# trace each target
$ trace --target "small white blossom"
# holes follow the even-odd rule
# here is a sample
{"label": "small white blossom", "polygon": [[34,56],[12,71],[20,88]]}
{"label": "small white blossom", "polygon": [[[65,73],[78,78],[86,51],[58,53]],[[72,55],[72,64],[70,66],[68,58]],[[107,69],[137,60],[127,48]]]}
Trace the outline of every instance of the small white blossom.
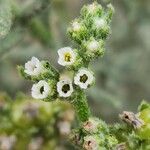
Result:
{"label": "small white blossom", "polygon": [[71,126],[70,122],[66,121],[61,121],[57,124],[60,134],[63,135],[68,135],[71,131]]}
{"label": "small white blossom", "polygon": [[87,89],[89,85],[91,85],[94,81],[95,78],[94,77],[92,72],[85,68],[81,68],[75,76],[74,79],[74,83],[79,86],[79,87],[83,89]]}
{"label": "small white blossom", "polygon": [[46,81],[42,80],[40,81],[36,84],[35,83],[32,87],[32,97],[36,99],[42,99],[47,98],[49,94],[51,91],[51,89],[49,85]]}
{"label": "small white blossom", "polygon": [[73,64],[76,60],[77,53],[76,55],[76,53],[72,48],[68,47],[66,47],[59,49],[58,52],[59,57],[58,62],[58,63],[63,66],[68,66]]}
{"label": "small white blossom", "polygon": [[72,23],[73,31],[77,32],[80,31],[81,27],[80,23],[76,21],[75,21]]}
{"label": "small white blossom", "polygon": [[87,46],[87,49],[92,52],[94,52],[98,50],[99,46],[99,42],[98,42],[95,40],[91,41]]}
{"label": "small white blossom", "polygon": [[40,61],[35,57],[31,57],[33,58],[25,64],[25,68],[24,72],[29,75],[33,76],[37,76],[41,73],[43,72],[44,68]]}
{"label": "small white blossom", "polygon": [[60,80],[57,84],[57,92],[58,92],[60,97],[67,97],[71,96],[72,92],[73,94],[73,90],[72,81],[69,79],[63,79],[65,80]]}
{"label": "small white blossom", "polygon": [[102,18],[96,18],[94,22],[94,26],[95,25],[97,29],[101,29],[105,27],[106,25],[106,21]]}
{"label": "small white blossom", "polygon": [[99,148],[99,146],[95,138],[91,136],[87,136],[84,138],[84,142],[83,147],[85,150],[99,150],[98,146]]}

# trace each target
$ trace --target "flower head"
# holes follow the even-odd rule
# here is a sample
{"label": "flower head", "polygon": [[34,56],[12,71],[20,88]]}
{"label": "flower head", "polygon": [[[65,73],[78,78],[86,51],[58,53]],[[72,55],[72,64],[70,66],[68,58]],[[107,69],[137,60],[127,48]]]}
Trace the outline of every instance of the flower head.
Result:
{"label": "flower head", "polygon": [[29,75],[33,76],[37,76],[41,73],[43,72],[44,68],[40,61],[35,57],[31,57],[33,58],[25,64],[25,68],[24,72]]}
{"label": "flower head", "polygon": [[91,38],[90,40],[85,42],[84,44],[85,50],[86,48],[85,57],[89,58],[90,61],[92,57],[93,58],[98,58],[96,57],[101,56],[104,54],[104,50],[103,46],[104,48],[104,44],[103,40],[98,40],[98,41],[94,39],[96,38]]}
{"label": "flower head", "polygon": [[57,92],[58,92],[60,97],[70,97],[73,92],[73,90],[72,81],[69,79],[63,79],[65,80],[60,80],[57,84]]}
{"label": "flower head", "polygon": [[32,86],[32,97],[36,99],[43,99],[47,98],[49,94],[51,91],[51,89],[49,85],[46,81],[42,80]]}
{"label": "flower head", "polygon": [[102,6],[96,2],[93,3],[87,6],[87,9],[90,14],[97,13],[101,12],[102,8]]}
{"label": "flower head", "polygon": [[98,50],[99,46],[99,42],[98,42],[95,40],[91,41],[87,46],[87,49],[92,52],[94,52]]}
{"label": "flower head", "polygon": [[84,6],[81,11],[81,15],[84,17],[89,19],[89,17],[90,17],[93,16],[91,17],[96,16],[100,16],[102,14],[102,10],[103,10],[101,5],[96,2],[93,3],[85,6]]}
{"label": "flower head", "polygon": [[88,132],[93,133],[95,133],[98,129],[99,120],[92,118],[88,118],[90,119],[83,124],[83,129]]}
{"label": "flower head", "polygon": [[106,21],[102,18],[96,18],[94,22],[94,24],[97,29],[101,29],[105,27],[107,25]]}
{"label": "flower head", "polygon": [[85,150],[98,150],[99,148],[98,149],[99,146],[96,139],[92,136],[87,136],[84,138],[84,142],[83,147]]}
{"label": "flower head", "polygon": [[76,53],[72,48],[68,47],[64,47],[66,48],[62,48],[58,50],[59,60],[58,58],[58,63],[63,66],[69,66],[73,64],[76,60],[77,53],[76,55]]}
{"label": "flower head", "polygon": [[88,8],[90,13],[95,12],[93,11],[97,8],[96,7],[95,3],[88,5]]}
{"label": "flower head", "polygon": [[77,32],[80,31],[81,27],[80,23],[78,21],[74,21],[72,24],[73,31]]}
{"label": "flower head", "polygon": [[81,68],[77,73],[74,78],[74,83],[79,86],[79,87],[83,89],[87,89],[89,85],[91,85],[94,81],[94,77],[92,72],[85,68]]}

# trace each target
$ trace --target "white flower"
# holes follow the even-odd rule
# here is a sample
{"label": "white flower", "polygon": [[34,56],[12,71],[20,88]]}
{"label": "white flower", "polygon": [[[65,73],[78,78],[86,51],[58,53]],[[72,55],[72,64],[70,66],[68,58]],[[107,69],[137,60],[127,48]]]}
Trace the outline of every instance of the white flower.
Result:
{"label": "white flower", "polygon": [[102,18],[96,18],[94,22],[94,26],[95,25],[97,29],[101,29],[105,27],[106,25],[106,21]]}
{"label": "white flower", "polygon": [[91,41],[87,46],[87,49],[92,52],[94,52],[98,50],[99,46],[99,42],[98,42],[95,40]]}
{"label": "white flower", "polygon": [[67,97],[71,96],[71,95],[73,91],[72,81],[69,79],[63,79],[65,80],[60,80],[57,84],[57,92],[58,92],[60,97]]}
{"label": "white flower", "polygon": [[83,89],[87,89],[89,85],[91,85],[94,81],[94,77],[92,72],[85,68],[81,68],[75,76],[74,79],[74,83],[79,86],[79,87]]}
{"label": "white flower", "polygon": [[84,142],[83,147],[85,150],[99,150],[98,145],[98,144],[95,138],[91,136],[87,136],[84,138]]}
{"label": "white flower", "polygon": [[76,55],[76,53],[72,48],[68,47],[66,47],[59,49],[58,52],[59,57],[58,62],[58,63],[63,66],[68,66],[73,64],[76,60],[77,53]]}
{"label": "white flower", "polygon": [[57,125],[59,129],[60,134],[64,135],[68,135],[71,131],[71,124],[67,121],[60,121]]}
{"label": "white flower", "polygon": [[25,68],[24,72],[29,75],[33,76],[37,76],[41,73],[42,73],[44,68],[40,61],[35,57],[31,57],[33,58],[25,64]]}
{"label": "white flower", "polygon": [[72,24],[73,30],[74,31],[78,32],[79,30],[80,32],[81,27],[80,23],[76,21],[75,20]]}
{"label": "white flower", "polygon": [[42,99],[47,98],[49,94],[51,91],[51,89],[49,85],[46,81],[42,80],[40,81],[36,84],[35,83],[32,87],[32,97],[36,99]]}

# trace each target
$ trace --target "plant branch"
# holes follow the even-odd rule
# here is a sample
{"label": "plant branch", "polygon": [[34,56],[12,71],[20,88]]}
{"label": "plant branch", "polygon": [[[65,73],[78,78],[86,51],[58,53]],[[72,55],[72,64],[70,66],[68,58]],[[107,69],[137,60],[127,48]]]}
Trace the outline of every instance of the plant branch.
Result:
{"label": "plant branch", "polygon": [[73,99],[72,104],[77,114],[78,118],[78,119],[80,122],[84,122],[88,120],[91,114],[87,101],[86,95],[85,95],[84,91],[80,90],[77,90],[75,94],[75,98]]}

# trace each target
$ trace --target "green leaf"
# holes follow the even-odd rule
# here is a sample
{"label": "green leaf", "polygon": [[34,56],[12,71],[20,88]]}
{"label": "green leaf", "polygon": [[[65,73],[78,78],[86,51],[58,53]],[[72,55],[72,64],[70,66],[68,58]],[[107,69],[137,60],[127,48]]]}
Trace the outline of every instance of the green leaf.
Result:
{"label": "green leaf", "polygon": [[143,100],[138,108],[139,111],[143,111],[145,109],[150,108],[150,104],[144,100]]}

